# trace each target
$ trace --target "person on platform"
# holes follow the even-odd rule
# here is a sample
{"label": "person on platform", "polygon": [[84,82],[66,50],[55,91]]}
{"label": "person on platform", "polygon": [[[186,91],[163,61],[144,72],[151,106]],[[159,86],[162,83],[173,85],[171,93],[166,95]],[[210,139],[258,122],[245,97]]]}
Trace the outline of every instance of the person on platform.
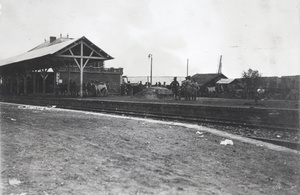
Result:
{"label": "person on platform", "polygon": [[177,82],[177,77],[174,77],[174,80],[171,82],[170,86],[174,96],[174,98],[176,101],[179,95],[179,87],[180,85],[178,81]]}

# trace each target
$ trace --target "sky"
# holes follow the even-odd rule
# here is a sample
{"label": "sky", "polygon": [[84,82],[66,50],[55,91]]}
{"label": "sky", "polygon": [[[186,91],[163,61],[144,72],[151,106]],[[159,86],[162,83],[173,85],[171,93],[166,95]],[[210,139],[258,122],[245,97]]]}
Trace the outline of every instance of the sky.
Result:
{"label": "sky", "polygon": [[182,76],[206,73],[217,73],[221,54],[222,56],[222,73],[229,78],[240,78],[243,72],[250,68],[258,71],[264,76],[277,76],[300,75],[300,0],[179,0],[50,0],[0,0],[0,60],[23,53],[42,43],[51,36],[69,35],[69,37],[78,38],[84,36],[116,59],[104,62],[106,67],[124,68],[124,75],[131,76],[149,76],[151,62],[147,55],[152,54],[153,58],[153,76]]}

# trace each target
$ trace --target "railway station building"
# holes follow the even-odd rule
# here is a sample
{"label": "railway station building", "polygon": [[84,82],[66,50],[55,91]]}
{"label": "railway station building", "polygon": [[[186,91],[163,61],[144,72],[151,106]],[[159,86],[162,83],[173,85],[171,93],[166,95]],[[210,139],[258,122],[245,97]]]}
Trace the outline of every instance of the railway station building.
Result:
{"label": "railway station building", "polygon": [[84,36],[76,39],[67,37],[60,36],[59,38],[51,36],[50,39],[28,51],[19,55],[6,59],[0,61],[0,78],[1,94],[13,94],[18,95],[25,94],[57,94],[58,86],[66,86],[69,95],[71,84],[76,84],[80,96],[83,97],[83,89],[86,84],[91,81],[103,82],[109,85],[109,93],[114,94],[120,93],[121,78],[123,73],[123,68],[104,68],[104,61],[115,59],[93,43]]}

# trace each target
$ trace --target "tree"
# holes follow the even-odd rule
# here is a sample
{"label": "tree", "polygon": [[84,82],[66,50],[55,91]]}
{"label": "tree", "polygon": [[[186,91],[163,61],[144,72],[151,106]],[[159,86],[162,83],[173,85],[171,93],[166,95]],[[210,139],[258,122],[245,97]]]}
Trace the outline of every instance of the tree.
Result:
{"label": "tree", "polygon": [[256,95],[255,94],[256,90],[258,89],[261,83],[261,73],[257,70],[248,69],[248,71],[243,71],[242,75],[243,81],[243,82],[245,85],[248,98],[254,98],[252,97]]}

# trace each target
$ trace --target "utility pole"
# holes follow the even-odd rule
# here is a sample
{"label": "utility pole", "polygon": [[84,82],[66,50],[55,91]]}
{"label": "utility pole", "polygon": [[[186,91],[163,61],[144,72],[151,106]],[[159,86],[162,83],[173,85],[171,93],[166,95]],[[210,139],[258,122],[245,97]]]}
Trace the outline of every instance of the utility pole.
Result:
{"label": "utility pole", "polygon": [[187,59],[187,77],[188,75],[188,71],[189,59]]}
{"label": "utility pole", "polygon": [[218,68],[218,72],[216,73],[221,74],[222,74],[222,56],[221,54],[219,63]]}
{"label": "utility pole", "polygon": [[151,62],[150,67],[150,86],[152,86],[152,65],[153,57],[151,53],[150,55],[149,53],[148,58],[150,58]]}

